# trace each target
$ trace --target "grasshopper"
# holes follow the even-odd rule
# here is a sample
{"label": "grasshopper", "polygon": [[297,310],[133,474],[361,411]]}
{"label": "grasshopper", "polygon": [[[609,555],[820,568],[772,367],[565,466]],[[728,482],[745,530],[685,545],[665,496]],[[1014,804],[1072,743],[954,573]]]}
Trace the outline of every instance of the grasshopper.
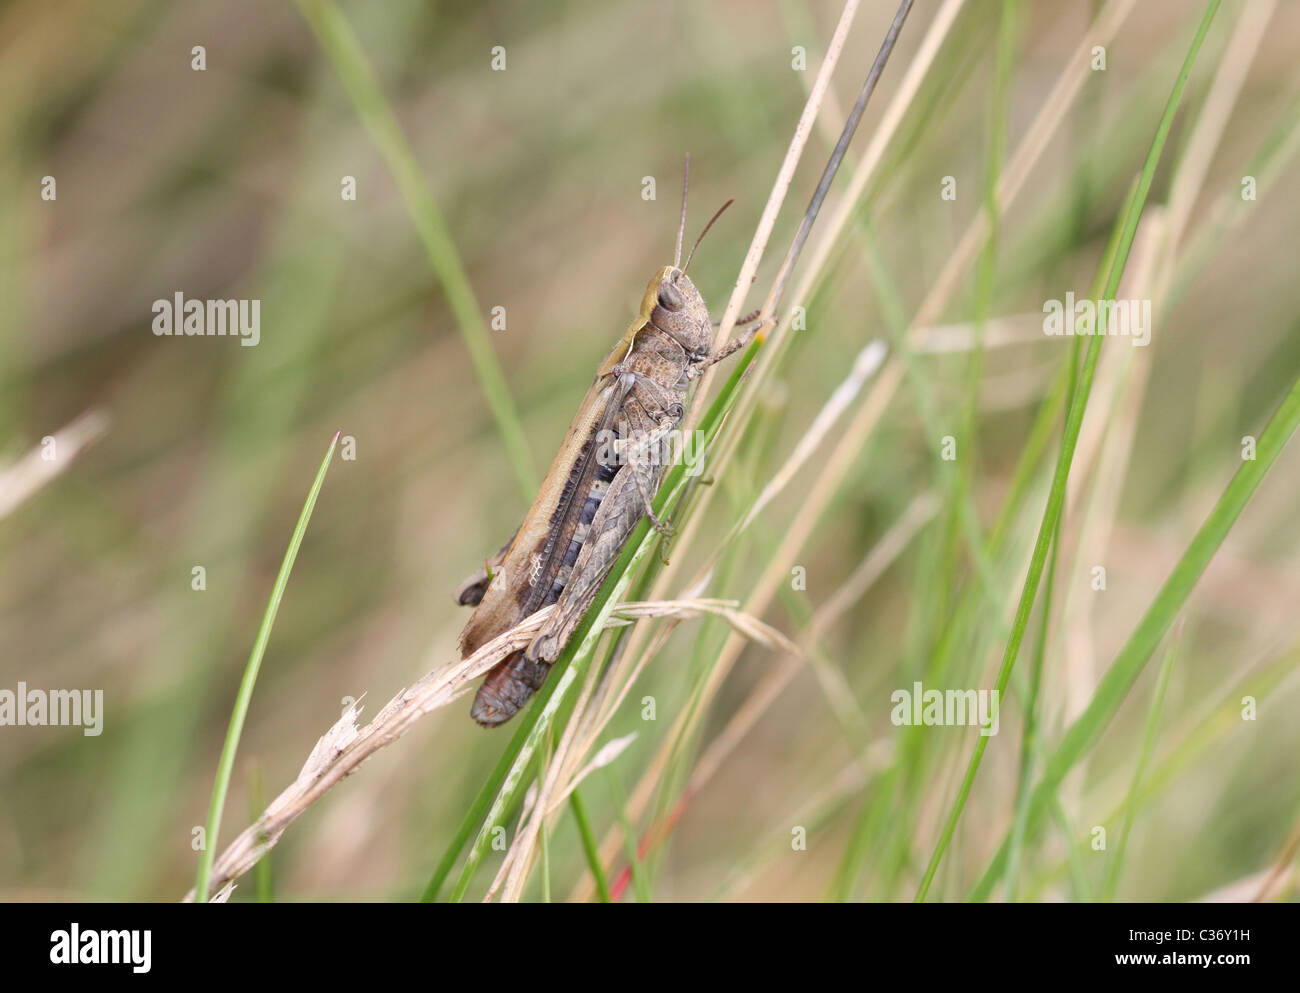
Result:
{"label": "grasshopper", "polygon": [[749,336],[741,335],[711,355],[712,324],[703,297],[685,272],[700,241],[731,201],[726,202],[703,229],[684,266],[680,266],[689,173],[688,161],[674,263],[661,268],[649,281],[636,318],[599,367],[532,504],[512,539],[457,591],[458,603],[476,608],[459,639],[463,658],[539,610],[555,603],[557,609],[529,645],[500,662],[488,673],[474,700],[470,716],[487,728],[508,721],[542,685],[551,667],[589,607],[630,534],[645,514],[663,535],[671,530],[656,517],[650,504],[666,470],[659,460],[647,456],[684,419],[690,386],[707,367],[735,352]]}

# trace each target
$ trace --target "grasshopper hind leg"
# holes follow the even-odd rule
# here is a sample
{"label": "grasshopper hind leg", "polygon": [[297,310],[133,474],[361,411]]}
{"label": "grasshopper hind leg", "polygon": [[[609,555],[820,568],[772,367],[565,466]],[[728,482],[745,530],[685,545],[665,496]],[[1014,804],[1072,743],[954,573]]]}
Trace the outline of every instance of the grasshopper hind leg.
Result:
{"label": "grasshopper hind leg", "polygon": [[504,660],[491,670],[478,690],[471,708],[471,717],[483,727],[498,727],[515,715],[544,683],[551,668],[551,663],[529,660],[521,650]]}

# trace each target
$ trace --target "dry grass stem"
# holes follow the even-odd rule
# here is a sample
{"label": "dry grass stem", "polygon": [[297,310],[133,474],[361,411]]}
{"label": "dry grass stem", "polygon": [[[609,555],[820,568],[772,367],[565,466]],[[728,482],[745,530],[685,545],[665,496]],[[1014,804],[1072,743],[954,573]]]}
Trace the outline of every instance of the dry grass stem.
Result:
{"label": "dry grass stem", "polygon": [[[249,870],[277,842],[289,824],[380,749],[398,740],[422,717],[449,704],[469,689],[469,684],[507,656],[527,646],[555,608],[547,606],[463,660],[435,669],[392,698],[366,726],[358,727],[359,706],[353,703],[317,742],[294,782],[273,801],[259,818],[230,843],[214,863],[210,886],[217,890]],[[652,617],[686,618],[707,615],[722,617],[739,633],[773,649],[791,651],[794,645],[773,628],[736,610],[734,602],[715,600],[632,602],[615,607],[611,616],[625,623]],[[186,903],[193,900],[193,890],[185,896]]]}
{"label": "dry grass stem", "polygon": [[106,433],[109,422],[108,414],[91,408],[12,464],[0,467],[0,519],[7,516],[68,468],[83,451]]}

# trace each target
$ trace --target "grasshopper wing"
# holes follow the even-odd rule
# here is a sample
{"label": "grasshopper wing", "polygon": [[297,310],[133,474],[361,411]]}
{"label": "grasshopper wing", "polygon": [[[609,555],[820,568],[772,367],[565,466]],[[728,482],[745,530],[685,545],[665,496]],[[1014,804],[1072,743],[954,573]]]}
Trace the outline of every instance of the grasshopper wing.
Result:
{"label": "grasshopper wing", "polygon": [[541,608],[559,570],[582,505],[582,493],[595,472],[598,434],[613,424],[627,387],[615,376],[601,376],[594,382],[574,419],[537,496],[490,579],[479,594],[475,576],[462,589],[462,594],[479,595],[479,603],[459,639],[463,658]]}
{"label": "grasshopper wing", "polygon": [[646,513],[642,492],[654,493],[657,489],[662,475],[661,467],[638,461],[620,467],[594,519],[556,611],[526,651],[527,659],[554,662],[589,607],[632,531]]}

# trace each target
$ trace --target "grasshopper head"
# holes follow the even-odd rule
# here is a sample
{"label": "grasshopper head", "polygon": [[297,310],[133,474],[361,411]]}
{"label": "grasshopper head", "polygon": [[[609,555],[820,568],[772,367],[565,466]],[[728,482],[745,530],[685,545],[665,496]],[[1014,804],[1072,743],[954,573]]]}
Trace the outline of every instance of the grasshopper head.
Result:
{"label": "grasshopper head", "polygon": [[674,266],[665,266],[648,284],[641,311],[651,324],[678,343],[694,362],[709,355],[712,336],[712,329],[707,307],[699,292],[684,271]]}

